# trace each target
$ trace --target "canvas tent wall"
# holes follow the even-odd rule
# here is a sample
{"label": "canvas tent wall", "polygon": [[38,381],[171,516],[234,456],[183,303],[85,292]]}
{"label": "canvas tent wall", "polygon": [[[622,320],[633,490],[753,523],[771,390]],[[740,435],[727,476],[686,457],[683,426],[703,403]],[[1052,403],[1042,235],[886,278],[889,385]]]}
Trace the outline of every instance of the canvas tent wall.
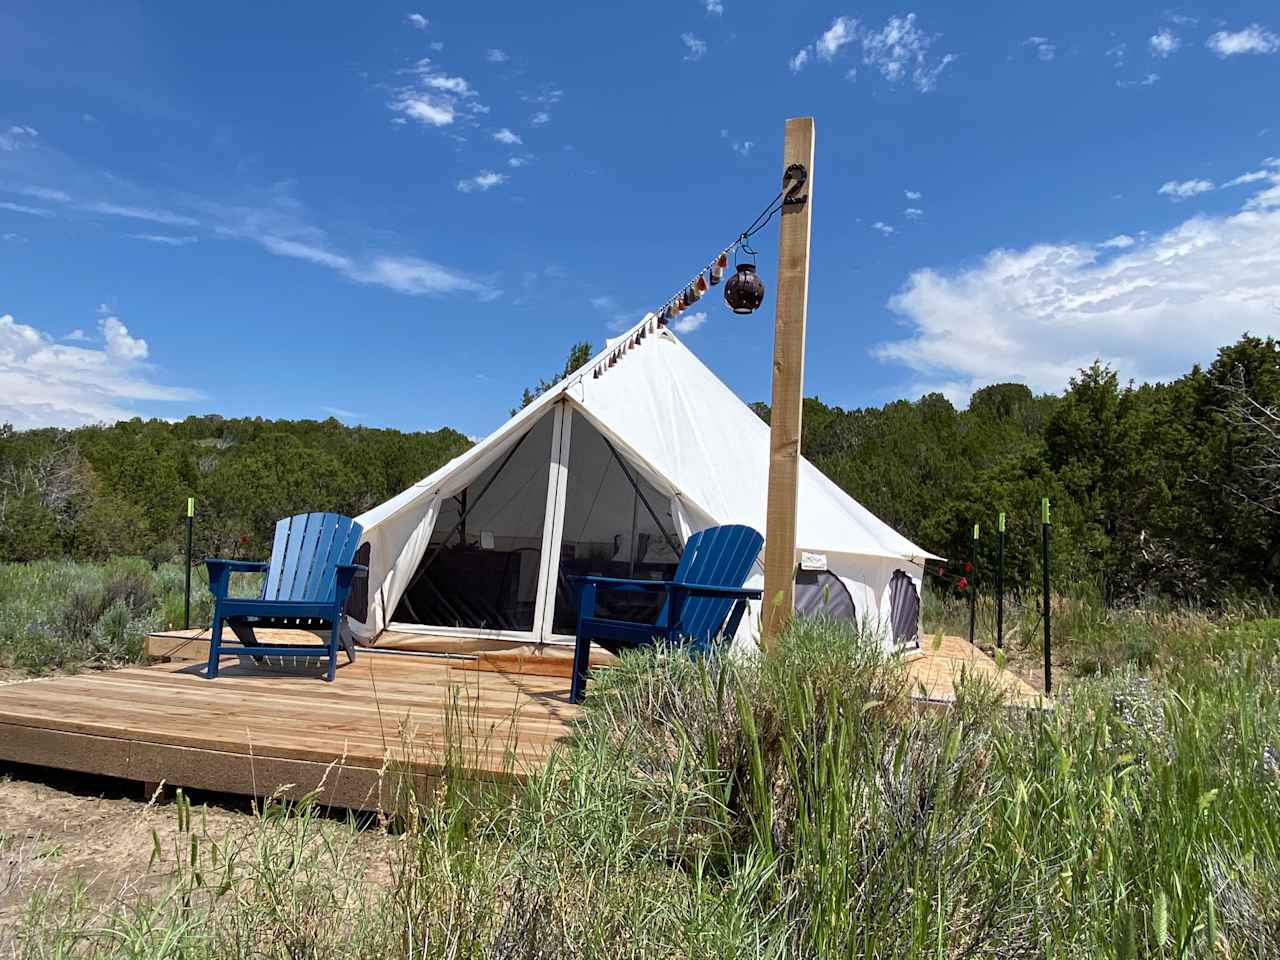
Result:
{"label": "canvas tent wall", "polygon": [[[674,568],[680,546],[692,532],[719,523],[745,523],[764,531],[769,445],[769,428],[668,330],[657,327],[651,315],[575,374],[556,385],[488,437],[405,492],[359,517],[369,550],[370,586],[365,610],[352,610],[352,632],[368,643],[387,627],[463,636],[557,640],[572,634],[573,614],[569,575],[590,572],[660,578]],[[892,643],[891,586],[896,571],[907,575],[918,594],[926,553],[871,514],[805,460],[800,474],[797,550],[818,557],[845,586],[860,620]]]}

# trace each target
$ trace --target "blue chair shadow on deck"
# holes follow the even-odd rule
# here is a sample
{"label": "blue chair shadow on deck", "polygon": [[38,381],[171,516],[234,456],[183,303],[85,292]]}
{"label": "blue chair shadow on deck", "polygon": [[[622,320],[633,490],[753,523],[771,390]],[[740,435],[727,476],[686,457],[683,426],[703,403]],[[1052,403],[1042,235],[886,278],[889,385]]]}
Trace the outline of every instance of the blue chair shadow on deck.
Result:
{"label": "blue chair shadow on deck", "polygon": [[[207,674],[209,680],[218,676],[219,658],[224,652],[253,656],[328,657],[326,681],[334,681],[338,646],[343,645],[350,663],[354,661],[354,646],[343,631],[343,609],[355,578],[367,575],[367,566],[353,563],[363,530],[353,519],[329,513],[308,513],[282,519],[276,525],[270,561],[205,559],[214,606]],[[326,644],[284,644],[259,642],[254,632],[255,628],[299,630],[309,632],[327,629],[330,635]],[[257,598],[229,597],[230,575],[234,572],[265,572],[262,590]],[[231,628],[239,642],[224,649],[222,636],[224,624]]]}
{"label": "blue chair shadow on deck", "polygon": [[[616,654],[631,649],[661,645],[684,645],[696,653],[708,652],[716,641],[735,636],[749,599],[760,599],[761,589],[743,587],[760,552],[764,539],[758,531],[744,525],[726,525],[701,531],[690,536],[671,581],[635,580],[590,576],[571,578],[580,587],[578,620],[570,697],[572,703],[581,703],[585,691],[591,641]],[[599,591],[662,591],[665,595],[655,623],[645,623],[596,616]]]}

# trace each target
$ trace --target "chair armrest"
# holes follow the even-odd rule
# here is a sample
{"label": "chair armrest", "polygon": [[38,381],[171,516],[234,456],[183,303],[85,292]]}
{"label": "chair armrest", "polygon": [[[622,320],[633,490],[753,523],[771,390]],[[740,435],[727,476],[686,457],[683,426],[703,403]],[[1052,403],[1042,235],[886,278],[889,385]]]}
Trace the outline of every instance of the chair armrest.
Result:
{"label": "chair armrest", "polygon": [[647,587],[653,589],[667,589],[672,585],[670,581],[616,578],[590,575],[574,575],[567,578],[572,582],[590,583],[610,587]]}
{"label": "chair armrest", "polygon": [[761,597],[763,592],[761,588],[716,586],[688,583],[672,583],[671,587],[676,590],[688,592],[694,595],[732,597],[748,599],[757,599]]}
{"label": "chair armrest", "polygon": [[205,558],[203,562],[209,572],[209,591],[217,599],[227,599],[229,588],[229,577],[232,572],[263,572],[269,568],[269,562],[262,561],[231,560],[211,558]]}
{"label": "chair armrest", "polygon": [[368,566],[361,564],[338,564],[334,566],[336,571],[335,598],[339,604],[343,603],[355,580],[359,578],[368,576]]}

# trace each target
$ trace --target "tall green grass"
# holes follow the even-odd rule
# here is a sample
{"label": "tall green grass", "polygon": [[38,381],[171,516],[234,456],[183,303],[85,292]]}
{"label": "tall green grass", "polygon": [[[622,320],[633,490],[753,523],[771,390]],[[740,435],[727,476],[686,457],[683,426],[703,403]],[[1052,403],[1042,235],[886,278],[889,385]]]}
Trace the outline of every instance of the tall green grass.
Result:
{"label": "tall green grass", "polygon": [[[0,564],[0,665],[37,673],[88,665],[111,666],[140,661],[146,633],[183,626],[184,573],[181,563],[165,563],[156,568],[142,558],[119,558],[103,563],[41,561],[24,564]],[[192,624],[208,624],[211,605],[202,566],[192,576]]]}
{"label": "tall green grass", "polygon": [[207,836],[178,803],[182,840],[157,861],[170,874],[161,893],[106,906],[51,890],[33,902],[20,943],[25,957],[469,957],[473,958],[790,957],[1275,957],[1280,946],[1280,621],[1264,621],[1218,630],[1160,651],[1158,672],[1146,674],[1131,663],[1078,681],[1052,711],[1007,709],[984,685],[963,681],[954,709],[921,711],[907,703],[902,665],[835,623],[799,622],[769,657],[693,661],[678,654],[635,655],[593,681],[578,734],[541,772],[515,791],[477,791],[448,776],[437,791],[409,798],[380,862],[359,858],[356,829],[318,817],[319,798],[291,808],[269,803],[249,841]]}

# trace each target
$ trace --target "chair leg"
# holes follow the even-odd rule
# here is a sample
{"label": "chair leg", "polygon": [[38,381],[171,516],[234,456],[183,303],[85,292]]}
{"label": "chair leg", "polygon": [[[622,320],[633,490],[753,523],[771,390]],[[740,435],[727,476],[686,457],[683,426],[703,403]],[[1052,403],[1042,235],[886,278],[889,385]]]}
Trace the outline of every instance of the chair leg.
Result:
{"label": "chair leg", "polygon": [[206,677],[211,680],[217,678],[223,624],[220,610],[215,602],[210,641],[210,650],[206,673]]}
{"label": "chair leg", "polygon": [[572,671],[570,702],[575,703],[581,703],[584,697],[589,663],[590,640],[579,633],[576,640]]}
{"label": "chair leg", "polygon": [[328,663],[326,680],[329,682],[334,682],[336,670],[337,652],[339,641],[339,623],[335,621],[332,626],[328,646]]}

